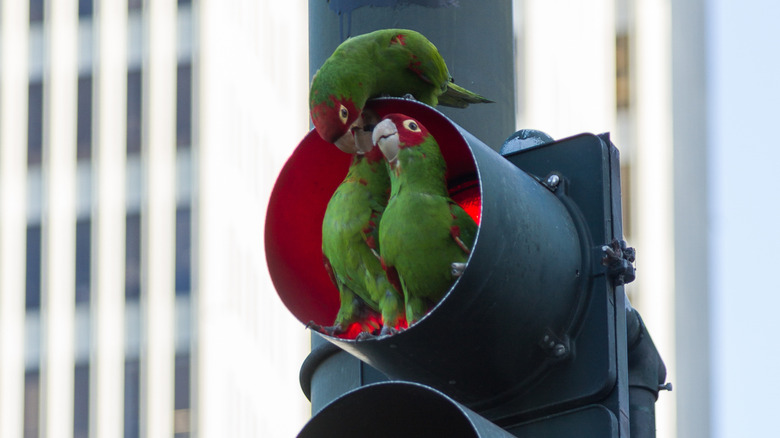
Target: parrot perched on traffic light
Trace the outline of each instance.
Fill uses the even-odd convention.
[[[476,236],[477,226],[473,219],[449,197],[445,176],[446,164],[436,141],[427,129],[415,119],[399,114],[390,114],[374,127],[372,141],[380,148],[388,163],[391,185],[390,199],[379,224],[380,257],[388,277],[395,287],[404,292],[406,317],[409,325],[420,319],[440,300],[463,270]]]
[[[376,323],[369,315],[381,315],[382,328],[379,335],[392,334],[404,321],[402,293],[396,290],[389,281],[379,261],[378,230],[379,220],[387,204],[389,187],[389,178],[381,151],[376,147],[367,153],[354,155],[346,177],[334,192],[327,206],[322,226],[322,247],[324,263],[332,280],[339,290],[341,305],[332,327],[316,327],[331,335],[337,335],[345,332],[351,324],[356,322],[362,325],[362,331],[372,333],[377,327],[372,327],[370,323]]]
[[[364,129],[370,131],[371,125],[361,120],[364,105],[369,98],[383,96],[403,97],[409,95],[422,102],[432,106],[441,105],[463,108],[472,103],[486,103],[491,101],[455,84],[442,57],[434,45],[421,34],[415,31],[402,29],[385,29],[346,39],[324,63],[313,77],[310,90],[310,108],[311,118],[316,130],[325,141],[335,144],[347,153],[366,152],[372,147],[370,134],[363,143],[355,141],[353,134]]]

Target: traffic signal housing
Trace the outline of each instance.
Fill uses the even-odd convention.
[[[576,431],[588,436],[628,436],[629,420],[626,311],[628,307],[622,284],[633,279],[633,252],[622,239],[618,151],[606,135],[583,134],[556,142],[541,141],[502,156],[431,107],[412,100],[382,97],[366,104],[379,115],[401,113],[421,121],[438,141],[448,166],[447,180],[451,196],[478,220],[479,230],[464,272],[435,307],[412,326],[394,335],[358,339],[320,335],[330,343],[316,347],[302,369],[302,384],[311,400],[318,399],[317,413],[300,436],[327,429],[333,411],[342,412],[340,406],[354,406],[352,417],[363,417],[375,410],[389,410],[399,415],[409,415],[398,402],[379,404],[383,399],[407,398],[411,404],[423,399],[451,406],[454,411],[472,413],[512,434]],[[266,225],[266,248],[269,270],[280,298],[303,324],[331,325],[339,308],[338,293],[322,266],[321,223],[329,198],[346,173],[350,158],[311,131],[302,141],[280,173],[269,203]],[[341,349],[360,360],[359,371],[373,369],[374,382],[386,379],[413,383],[397,383],[342,385],[344,391],[362,386],[345,395],[332,389],[340,372],[320,373]],[[346,417],[342,423],[346,429],[356,422]],[[314,395],[319,391],[330,394],[324,400]],[[476,436],[493,436],[475,429]],[[430,397],[419,396],[426,389]]]

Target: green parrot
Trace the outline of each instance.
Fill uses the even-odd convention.
[[[381,150],[389,164],[391,187],[390,199],[379,224],[380,255],[382,264],[395,288],[404,292],[406,317],[409,325],[420,319],[441,299],[464,269],[476,236],[477,226],[473,219],[449,197],[445,178],[446,164],[436,141],[426,128],[417,121],[407,116],[399,114],[390,114],[374,127],[372,140]]]
[[[364,154],[355,154],[345,179],[336,189],[327,206],[322,226],[322,248],[325,267],[339,291],[341,303],[333,327],[315,327],[330,335],[343,334],[355,322],[361,324],[363,332],[372,333],[376,328],[377,314],[381,315],[381,335],[391,334],[405,322],[403,311],[403,296],[390,283],[380,263],[378,241],[378,223],[388,201],[389,178],[381,151],[376,148]]]
[[[346,39],[324,63],[313,77],[310,90],[310,112],[312,121],[319,135],[326,141],[349,153],[366,152],[372,147],[370,134],[361,142],[357,135],[362,130],[370,131],[371,125],[360,118],[365,104],[369,98],[383,96],[403,97],[409,95],[422,102],[432,106],[441,105],[464,108],[471,103],[486,103],[491,101],[455,84],[442,57],[434,45],[421,34],[415,31],[402,29],[385,29]]]

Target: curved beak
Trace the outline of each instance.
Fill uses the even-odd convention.
[[[342,151],[346,153],[353,154],[360,153],[360,152],[356,144],[355,139],[353,135],[352,130],[348,130],[348,131],[336,140],[333,144],[337,147]]]
[[[390,119],[384,119],[374,128],[372,137],[373,143],[377,145],[389,163],[394,164],[397,159],[399,150],[399,139],[397,127]]]

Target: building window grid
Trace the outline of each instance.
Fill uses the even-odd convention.
[[[176,140],[177,148],[189,148],[191,144],[192,116],[192,66],[188,61],[177,66],[177,89]],[[176,295],[188,295],[190,291],[191,211],[188,205],[179,207],[176,214]],[[38,79],[30,81],[28,91],[28,165],[40,165],[42,161],[43,117],[43,81]],[[190,407],[190,357],[188,353],[176,357],[174,424],[176,428],[175,436],[179,438],[189,437]],[[41,294],[41,224],[29,224],[27,230],[26,309],[39,309]],[[93,84],[92,75],[82,75],[78,81],[77,159],[91,159]],[[127,93],[127,154],[139,154],[141,149],[142,76],[140,69],[128,70]],[[134,299],[140,295],[140,242],[140,213],[128,213],[126,225],[126,299]],[[76,302],[88,302],[90,297],[91,223],[89,219],[77,221],[76,229]],[[135,359],[126,361],[125,378],[125,438],[139,436],[139,362]],[[78,364],[74,369],[74,437],[88,436],[88,422],[89,364]],[[25,382],[25,438],[39,437],[39,413],[40,376],[39,369],[27,370]],[[41,23],[44,19],[44,0],[30,0],[30,23]],[[79,17],[90,17],[93,12],[91,0],[79,0]],[[128,9],[141,9],[141,0],[129,0]],[[190,4],[190,0],[179,0],[178,4]]]

